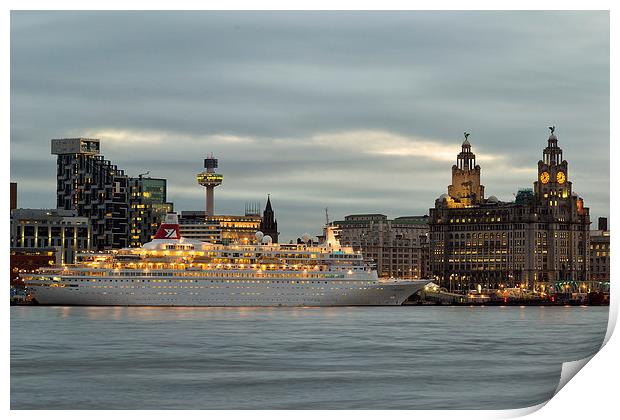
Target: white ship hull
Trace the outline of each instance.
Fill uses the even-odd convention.
[[[99,279],[96,283],[87,280],[64,279],[54,285],[40,285],[30,284],[28,290],[37,303],[47,305],[127,306],[260,306],[388,306],[401,305],[409,297],[424,287],[430,281],[424,280],[376,282],[349,280],[342,281],[290,282],[254,282],[249,280],[231,284],[224,281],[199,281],[189,285],[181,280],[178,285],[163,286],[142,283],[129,280],[124,284],[112,279]]]

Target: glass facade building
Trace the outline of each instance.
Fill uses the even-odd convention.
[[[173,203],[167,202],[167,183],[166,179],[145,177],[139,176],[138,178],[129,178],[130,192],[131,190],[130,199],[131,206],[130,213],[130,247],[139,247],[145,243],[151,241],[155,235],[160,223],[164,220],[166,213],[173,211]]]

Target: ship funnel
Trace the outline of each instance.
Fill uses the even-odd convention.
[[[168,213],[165,218],[165,220],[160,226],[156,234],[154,239],[178,240],[181,238],[180,235],[178,220],[178,215],[175,213]]]
[[[324,228],[324,233],[325,241],[324,243],[325,247],[334,249],[339,250],[340,248],[340,243],[338,239],[336,238],[335,234],[335,230],[333,226],[327,225]]]

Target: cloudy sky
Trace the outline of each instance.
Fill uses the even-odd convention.
[[[202,170],[202,159],[212,151],[219,160],[224,182],[216,191],[216,213],[242,215],[245,201],[271,198],[284,239],[320,230],[326,206],[334,220],[353,213],[376,212],[393,216],[426,214],[437,196],[445,192],[464,131],[469,131],[487,193],[509,202],[518,189],[532,186],[551,123],[555,124],[574,190],[583,196],[594,218],[609,215],[609,15],[605,12],[293,12],[285,13],[203,12],[13,12],[11,16],[11,181],[18,182],[19,207],[55,207],[55,158],[50,153],[50,138],[77,136],[101,138],[103,154],[132,176],[151,170],[151,176],[168,178],[168,195],[177,210],[204,210],[204,190],[195,183],[194,175]]]

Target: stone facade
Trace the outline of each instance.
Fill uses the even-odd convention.
[[[476,164],[475,154],[471,153],[471,146],[467,138],[466,138],[462,145],[462,150],[457,157],[457,164],[452,166],[452,183],[448,188],[448,195],[455,198],[464,205],[469,205],[478,204],[484,200],[484,187],[480,182],[480,174],[481,170],[480,166]]]
[[[600,218],[599,221],[598,229],[590,232],[590,278],[593,288],[604,290],[608,290],[610,281],[610,233],[607,227],[607,218]]]
[[[392,220],[381,214],[347,215],[344,220],[332,222],[337,229],[337,236],[343,246],[351,246],[356,251],[360,251],[365,257],[374,261],[379,276],[386,278],[425,278],[427,274],[427,255],[428,247],[427,241],[428,225],[428,216],[399,217]]]
[[[17,207],[17,183],[10,182],[10,210],[16,209]]]
[[[75,255],[78,251],[92,249],[92,238],[89,218],[77,216],[77,212],[73,210],[39,209],[16,209],[11,212],[11,248],[19,249],[26,248],[30,250],[53,248],[57,250],[55,261],[62,263],[74,263]]]
[[[23,282],[20,277],[25,274],[38,272],[41,267],[50,267],[57,263],[60,259],[61,251],[59,246],[53,247],[26,248],[16,247],[10,247],[10,281],[12,286],[16,286],[23,287]]]
[[[540,290],[551,289],[578,288],[588,281],[589,261],[589,209],[584,206],[583,199],[572,192],[572,184],[568,179],[568,163],[562,159],[562,151],[557,144],[557,138],[553,132],[543,153],[543,158],[538,164],[538,179],[534,183],[534,190],[521,190],[514,202],[503,202],[492,196],[476,202],[474,196],[464,197],[458,194],[444,194],[437,199],[434,208],[430,209],[430,232],[429,249],[431,273],[436,282],[452,290],[464,290],[473,289],[480,285],[485,288],[520,287]],[[453,171],[453,185],[471,182],[472,187],[479,182],[479,171],[463,175]]]

